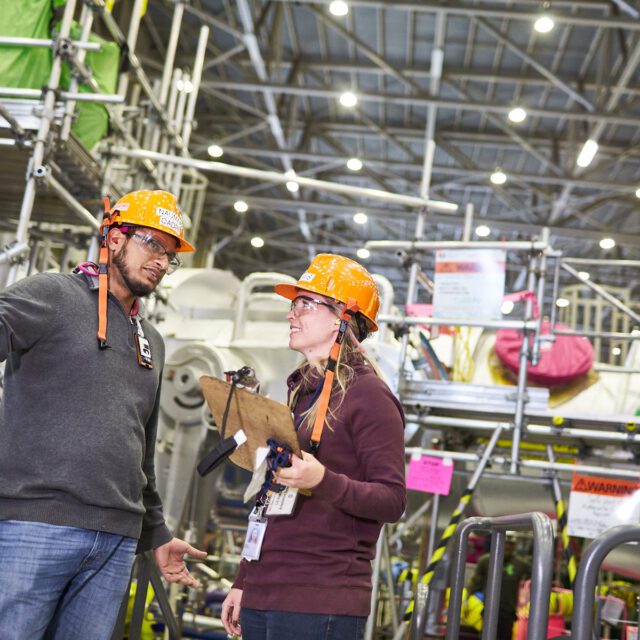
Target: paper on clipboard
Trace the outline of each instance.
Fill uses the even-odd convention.
[[[294,453],[301,457],[301,453],[290,409],[284,404],[240,388],[236,388],[230,404],[225,433],[225,437],[233,435],[240,429],[247,435],[247,442],[235,450],[230,457],[233,463],[250,471],[254,470],[255,451],[259,447],[265,447],[268,438],[274,438],[278,443],[289,445]],[[217,425],[221,425],[224,412],[231,388],[231,383],[209,376],[201,376],[200,381],[205,398]]]

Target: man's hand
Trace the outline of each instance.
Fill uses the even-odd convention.
[[[240,589],[232,588],[222,604],[221,618],[225,629],[230,636],[237,636],[241,635],[241,629],[239,621],[241,607],[240,605],[243,591]]]
[[[275,474],[275,481],[279,484],[289,487],[301,489],[311,489],[318,485],[322,480],[325,472],[325,468],[312,454],[302,451],[302,459],[295,455],[291,456],[291,467],[279,468]]]
[[[195,558],[204,559],[207,555],[206,551],[201,551],[193,547],[184,541],[174,537],[172,540],[153,550],[155,561],[162,575],[168,582],[182,584],[187,586],[196,587],[200,587],[200,582],[192,576],[188,570],[184,561],[184,555],[187,554]]]

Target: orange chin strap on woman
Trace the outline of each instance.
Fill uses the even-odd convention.
[[[332,254],[318,254],[296,284],[279,284],[274,287],[276,293],[292,301],[302,292],[312,292],[331,298],[336,302],[344,304],[340,317],[340,325],[336,339],[331,348],[324,374],[324,379],[320,395],[318,408],[311,436],[311,452],[316,453],[319,447],[333,384],[337,362],[342,344],[351,319],[359,314],[365,319],[368,331],[376,331],[378,327],[375,320],[379,307],[379,296],[378,289],[370,273],[360,264],[346,257]]]
[[[168,192],[159,190],[140,190],[131,192],[120,198],[112,209],[108,197],[104,197],[104,217],[100,228],[99,275],[99,317],[97,337],[100,349],[107,349],[108,262],[109,258],[107,237],[111,227],[144,227],[158,230],[175,238],[177,242],[176,252],[193,252],[196,248],[186,240],[183,218],[177,204],[176,196]]]

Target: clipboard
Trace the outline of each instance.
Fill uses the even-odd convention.
[[[257,448],[265,446],[268,438],[273,438],[279,443],[289,445],[294,453],[301,457],[301,452],[290,409],[287,405],[241,388],[236,387],[230,404],[225,433],[225,437],[233,435],[242,428],[247,437],[247,442],[232,453],[230,458],[235,464],[252,472],[254,471],[255,452]],[[217,425],[220,426],[232,384],[210,376],[202,375],[199,380],[207,403]]]

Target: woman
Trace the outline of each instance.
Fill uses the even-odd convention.
[[[378,329],[375,320],[379,305],[378,290],[369,272],[353,260],[337,255],[319,254],[295,285],[279,284],[274,291],[291,301],[289,347],[306,358],[288,379],[289,397],[303,458],[293,456],[291,467],[278,469],[274,480],[288,488],[301,489],[292,515],[269,516],[258,561],[242,560],[235,582],[222,607],[222,619],[228,634],[242,635],[243,640],[355,640],[362,639],[371,601],[371,565],[382,524],[400,519],[406,505],[403,426],[403,410],[359,344],[369,333]]]

